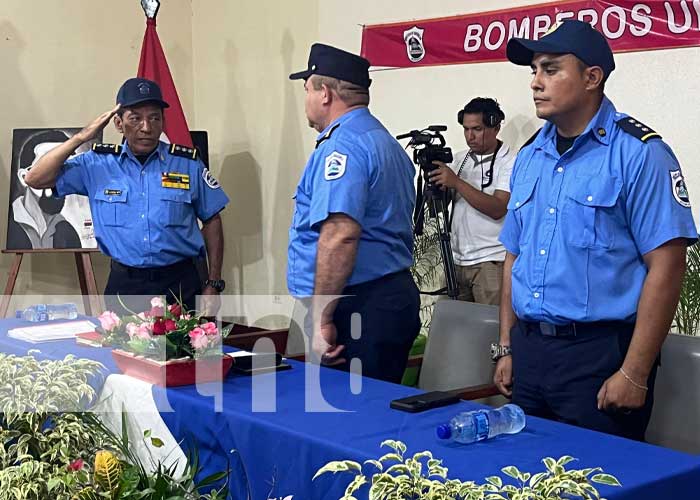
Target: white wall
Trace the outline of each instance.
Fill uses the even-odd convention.
[[[506,142],[519,146],[541,126],[534,113],[529,86],[530,76],[528,68],[516,66],[508,62],[488,63],[376,71],[372,74],[372,110],[392,132],[396,134],[435,123],[448,124],[447,138],[455,150],[464,149],[464,139],[455,117],[457,111],[474,96],[488,96],[497,98],[507,117],[501,136]],[[700,171],[698,164],[700,145],[696,124],[700,122],[700,106],[695,102],[700,92],[698,69],[700,65],[700,48],[679,49],[620,54],[615,55],[617,68],[606,85],[607,94],[620,111],[628,113],[649,125],[661,134],[677,155],[683,168],[690,194],[696,222],[700,221]],[[319,20],[320,40],[359,53],[361,42],[361,25],[394,22],[471,13],[544,2],[540,0],[503,0],[496,2],[481,0],[442,0],[438,2],[426,2],[422,0],[356,0],[350,9],[345,2],[335,1],[320,2]]]

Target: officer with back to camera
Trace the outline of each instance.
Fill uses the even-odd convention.
[[[319,132],[315,149],[308,161],[296,192],[296,208],[290,231],[288,266],[288,288],[294,297],[313,297],[314,311],[318,308],[316,300],[326,296],[346,295],[322,310],[312,338],[313,349],[323,363],[349,370],[352,359],[360,359],[362,375],[397,382],[401,380],[411,346],[420,329],[418,291],[410,273],[413,243],[411,219],[415,196],[414,184],[415,168],[402,147],[369,111],[369,62],[362,57],[322,44],[313,44],[306,70],[290,75],[290,79],[304,79],[305,109],[310,126]]]

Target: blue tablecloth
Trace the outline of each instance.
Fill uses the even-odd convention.
[[[409,454],[428,449],[448,467],[450,477],[483,482],[485,477],[498,474],[503,466],[515,465],[525,472],[543,471],[542,458],[570,455],[578,459],[570,468],[602,467],[622,482],[623,488],[599,487],[602,495],[610,499],[628,499],[693,498],[700,479],[700,457],[536,418],[528,418],[527,426],[521,433],[467,446],[448,444],[436,440],[434,427],[449,420],[455,413],[476,408],[477,404],[466,402],[417,414],[409,414],[389,409],[389,400],[417,393],[415,389],[363,378],[361,393],[352,393],[348,374],[327,369],[320,371],[323,394],[328,403],[346,412],[305,412],[305,372],[308,365],[292,362],[293,370],[250,377],[230,375],[223,384],[221,412],[216,411],[216,398],[203,396],[208,387],[153,388],[154,398],[162,410],[161,416],[174,436],[186,446],[196,444],[205,475],[232,466],[232,490],[234,498],[245,498],[244,468],[249,481],[253,500],[284,499],[292,495],[294,500],[334,500],[340,497],[351,476],[340,474],[323,476],[312,483],[311,479],[316,470],[331,460],[349,459],[359,461],[376,458],[389,450],[378,448],[381,441],[391,439],[405,441]],[[0,351],[23,354],[30,348],[41,349],[41,356],[60,359],[67,353],[100,361],[111,370],[116,370],[108,349],[80,347],[71,342],[58,342],[32,345],[6,338],[6,330],[21,323],[7,320],[0,323]],[[263,407],[272,401],[276,403],[275,411],[253,411],[252,406]]]

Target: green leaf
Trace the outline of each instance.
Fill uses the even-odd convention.
[[[600,484],[604,484],[610,486],[621,486],[621,484],[617,478],[609,474],[604,473],[600,473],[591,477],[591,481]]]
[[[367,460],[363,463],[366,464],[370,464],[374,466],[381,471],[383,470],[383,465],[377,460]]]
[[[313,476],[312,481],[321,475],[329,472],[333,473],[342,472],[347,472],[354,471],[360,474],[361,470],[361,466],[359,463],[350,461],[334,461],[327,464],[317,471],[315,475]]]
[[[151,438],[151,443],[154,447],[159,448],[163,447],[164,445],[164,443],[160,438],[154,437]]]
[[[509,466],[502,469],[501,469],[503,473],[517,480],[520,475],[520,471],[514,466]]]
[[[503,484],[501,478],[498,476],[490,476],[492,477],[487,477],[486,480],[487,482],[496,486],[500,488]]]

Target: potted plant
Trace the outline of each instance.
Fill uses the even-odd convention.
[[[116,347],[111,353],[122,373],[162,386],[175,386],[220,380],[225,377],[232,365],[234,359],[222,354],[222,341],[228,334],[230,327],[220,330],[215,323],[209,321],[195,311],[184,311],[181,303],[167,305],[161,297],[153,297],[150,310],[121,317],[111,311],[106,311],[98,317],[100,324],[99,330],[104,336],[104,343]]]
[[[488,500],[558,500],[562,498],[590,500],[599,499],[600,495],[592,483],[620,486],[619,482],[614,476],[603,473],[599,467],[579,470],[566,470],[565,466],[576,459],[566,456],[559,459],[548,458],[542,459],[547,470],[534,474],[522,472],[513,466],[503,468],[502,472],[509,478],[505,481],[499,476],[488,477],[483,485],[471,480],[466,482],[448,478],[448,469],[427,450],[406,457],[406,445],[400,441],[386,440],[380,446],[391,448],[390,452],[375,460],[367,460],[362,464],[348,460],[330,462],[317,471],[313,480],[326,473],[348,472],[355,476],[339,500],[354,500],[357,492],[362,488],[369,488],[368,496],[370,500]],[[376,472],[367,476],[363,471],[372,467]]]

